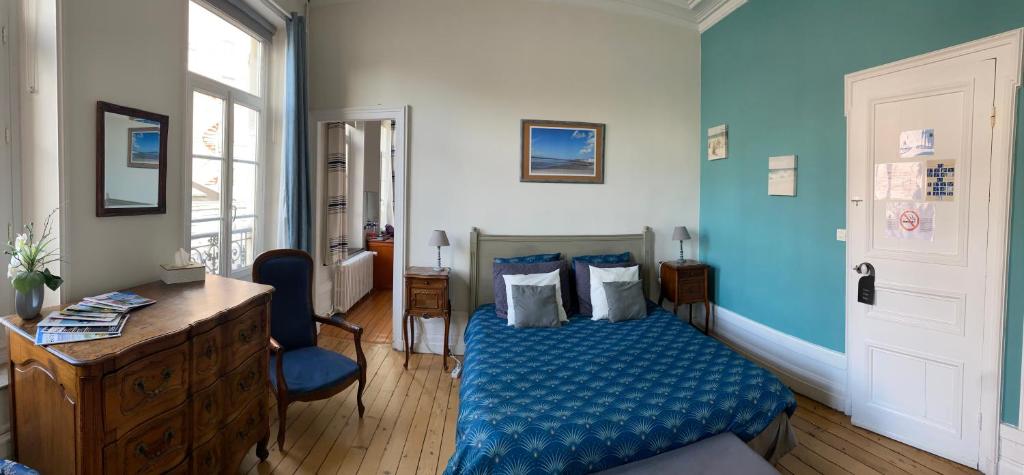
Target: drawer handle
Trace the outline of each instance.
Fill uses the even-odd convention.
[[[255,370],[250,370],[246,377],[239,380],[238,387],[241,392],[247,392],[253,387],[258,375]]]
[[[215,461],[215,459],[212,453],[207,453],[203,460],[203,465],[206,467],[210,468],[214,467]]]
[[[256,332],[250,333],[247,329],[243,329],[239,331],[238,338],[243,344],[247,344],[251,342],[253,338],[253,333]]]
[[[252,430],[255,426],[258,421],[255,416],[250,416],[246,422],[246,427],[242,430],[238,430],[237,436],[239,440],[243,440],[247,439]]]
[[[143,442],[138,444],[136,448],[136,453],[148,460],[153,460],[165,454],[170,447],[170,444],[175,435],[174,431],[169,429],[164,434],[162,447],[158,451],[151,452],[147,444]]]
[[[136,391],[142,394],[147,398],[152,398],[162,393],[166,388],[168,383],[173,375],[173,371],[169,368],[164,368],[161,373],[161,377],[162,379],[160,385],[151,390],[146,388],[146,384],[144,379],[140,378],[135,381],[135,385]]]
[[[209,398],[205,400],[203,404],[203,408],[207,413],[211,413],[213,408],[213,402],[211,398]]]
[[[214,353],[214,345],[212,344],[208,344],[205,349],[204,354],[204,356],[208,359],[213,359]]]

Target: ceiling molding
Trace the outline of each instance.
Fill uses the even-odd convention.
[[[703,32],[741,6],[748,0],[533,0],[584,6],[618,13],[636,15],[658,19],[678,25],[697,29]],[[315,8],[325,6],[373,0],[310,0],[310,5]]]
[[[695,16],[698,24],[698,30],[702,33],[710,28],[747,2],[747,0],[688,0],[691,5],[691,9]]]

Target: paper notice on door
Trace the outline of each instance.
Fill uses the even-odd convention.
[[[886,163],[876,165],[874,182],[875,200],[882,200],[921,201],[924,197],[924,168],[922,162],[900,162],[896,163]]]
[[[934,129],[920,129],[903,131],[900,134],[899,153],[901,158],[909,158],[934,155]]]
[[[953,201],[955,197],[955,184],[956,160],[929,160],[927,163],[927,173],[926,201]]]
[[[932,242],[934,237],[935,213],[933,203],[889,202],[886,205],[886,233],[887,237],[899,239],[916,239]]]

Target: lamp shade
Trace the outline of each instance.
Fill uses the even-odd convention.
[[[449,246],[449,242],[446,234],[444,230],[435,230],[431,233],[428,245],[432,247],[445,247]]]
[[[673,240],[683,241],[691,239],[691,236],[685,226],[675,226],[672,237]]]

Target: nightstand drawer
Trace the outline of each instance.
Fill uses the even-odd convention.
[[[422,278],[408,277],[408,287],[431,289],[444,289],[447,285],[447,281],[442,279],[430,279]]]
[[[701,279],[691,279],[681,280],[679,283],[679,291],[678,293],[680,301],[679,303],[695,301],[703,301],[705,296],[705,282],[702,277]]]
[[[445,309],[445,304],[446,296],[442,290],[438,289],[427,289],[415,287],[410,287],[409,292],[409,299],[408,312],[412,313],[421,312],[439,312]]]
[[[689,268],[683,268],[678,270],[678,278],[681,282],[683,280],[694,279],[704,279],[706,268],[704,267],[693,267]]]

